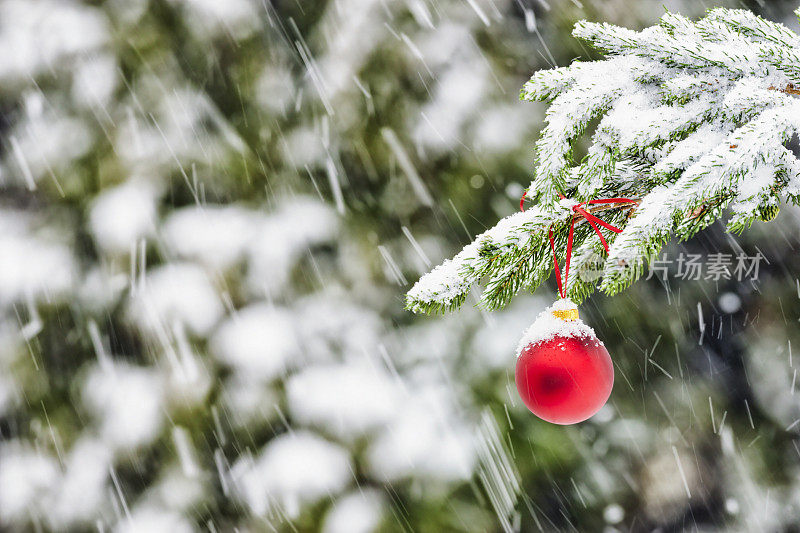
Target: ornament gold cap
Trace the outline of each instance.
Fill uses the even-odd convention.
[[[573,321],[578,320],[579,316],[577,308],[572,309],[557,309],[551,311],[553,315],[558,318],[565,321]]]

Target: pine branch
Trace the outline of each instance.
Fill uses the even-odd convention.
[[[536,145],[536,171],[525,196],[536,205],[510,216],[479,237],[452,260],[422,278],[408,294],[408,309],[427,312],[452,310],[462,304],[473,284],[482,282],[487,286],[478,303],[489,310],[504,306],[520,289],[534,290],[550,274],[553,264],[547,233],[554,231],[557,256],[563,261],[572,203],[597,198],[622,197],[639,199],[634,206],[593,206],[591,211],[624,230],[618,235],[606,235],[611,246],[607,255],[593,229],[579,219],[576,224],[572,269],[588,269],[601,258],[602,279],[598,288],[611,295],[625,289],[643,273],[647,262],[670,238],[688,239],[721,217],[730,208],[729,231],[741,232],[757,219],[772,220],[784,201],[800,203],[800,162],[784,145],[800,128],[800,38],[785,26],[765,20],[745,10],[715,9],[698,22],[667,12],[658,25],[639,32],[602,23],[577,22],[573,34],[605,54],[607,58],[538,72],[523,86],[520,99],[549,102],[544,128]],[[577,301],[589,295],[599,285],[594,277],[570,275],[565,290]],[[572,147],[595,119],[599,119],[586,158],[576,162]]]

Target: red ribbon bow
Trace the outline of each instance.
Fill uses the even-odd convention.
[[[606,199],[600,199],[590,200],[578,203],[572,206],[573,214],[571,220],[566,252],[565,272],[563,283],[561,277],[560,268],[557,259],[552,229],[548,228],[548,236],[553,254],[557,285],[559,293],[562,299],[566,297],[566,285],[569,273],[570,262],[572,253],[574,229],[575,219],[579,216],[583,217],[591,226],[598,236],[606,252],[609,253],[609,247],[605,238],[600,230],[599,226],[618,234],[624,230],[605,222],[582,207],[587,205],[610,204],[618,203],[623,204],[636,203],[636,200],[625,198],[608,198]],[[524,206],[525,194],[523,194],[520,203],[520,209],[524,212]],[[560,195],[563,200],[564,195]]]

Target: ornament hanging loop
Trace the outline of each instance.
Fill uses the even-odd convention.
[[[637,200],[626,198],[609,198],[584,201],[571,206],[573,213],[570,218],[570,226],[566,248],[564,277],[562,282],[561,274],[556,253],[552,227],[548,227],[548,237],[553,255],[557,286],[559,295],[562,299],[566,298],[566,290],[574,238],[574,227],[576,219],[581,217],[586,220],[596,233],[607,255],[609,251],[608,243],[599,228],[602,227],[618,234],[624,230],[606,222],[589,212],[584,206],[607,204],[625,204],[638,203]],[[524,202],[527,191],[522,194],[520,202],[520,209],[524,212]],[[574,320],[578,317],[568,318],[558,317],[567,320]],[[565,199],[563,195],[559,193],[560,198]]]

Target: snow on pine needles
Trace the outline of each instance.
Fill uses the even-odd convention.
[[[733,209],[728,228],[739,233],[758,218],[769,220],[780,203],[800,203],[800,165],[785,145],[800,129],[800,37],[783,25],[767,21],[746,11],[718,8],[697,22],[675,13],[665,13],[658,25],[639,31],[585,21],[577,23],[572,34],[606,55],[605,60],[575,61],[571,65],[537,72],[523,87],[520,99],[549,102],[544,127],[536,146],[535,176],[523,197],[534,204],[524,211],[532,216],[524,225],[511,223],[524,218],[518,213],[509,216],[417,283],[407,295],[407,308],[420,312],[447,311],[460,305],[472,285],[483,279],[487,287],[479,303],[490,310],[503,306],[522,288],[533,290],[551,273],[552,262],[545,233],[551,228],[556,233],[557,255],[563,257],[571,212],[561,210],[560,197],[580,201],[617,197],[636,199],[639,206],[604,211],[602,218],[624,230],[616,237],[610,236],[611,247],[605,259],[599,288],[610,295],[625,289],[640,276],[647,262],[673,235],[685,240],[718,219],[726,207]],[[595,232],[577,230],[575,239],[576,257],[572,268],[581,268],[592,251],[603,252]],[[573,145],[596,122],[586,157],[577,161]],[[596,284],[573,281],[566,289],[578,302],[594,290]]]

